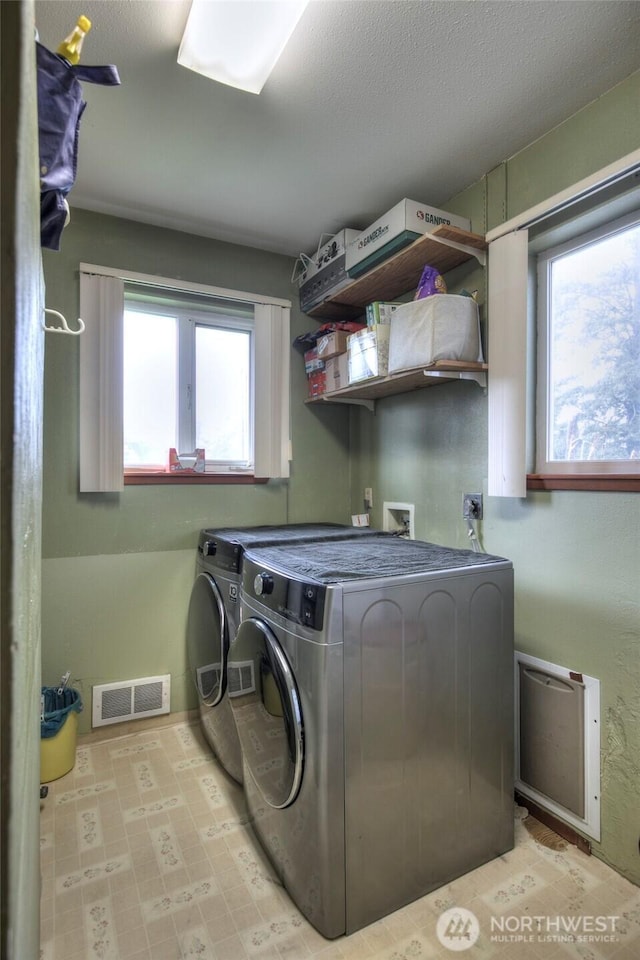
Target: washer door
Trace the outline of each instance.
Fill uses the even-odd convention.
[[[193,679],[201,702],[208,706],[216,706],[222,699],[225,689],[226,660],[228,649],[228,631],[225,610],[220,592],[213,577],[207,573],[202,573],[197,576],[192,590],[188,613],[187,632],[187,652]]]
[[[228,664],[228,694],[241,744],[244,760],[265,801],[273,807],[282,808],[292,804],[298,793],[302,779],[304,756],[304,735],[299,693],[288,661],[276,637],[270,627],[260,619],[251,618],[242,622],[230,649]]]

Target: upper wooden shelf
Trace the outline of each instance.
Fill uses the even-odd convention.
[[[365,305],[378,300],[391,301],[417,287],[425,265],[430,265],[443,274],[474,257],[484,266],[487,245],[484,237],[452,226],[441,225],[433,232],[421,237],[338,292],[332,297],[312,309],[307,315],[327,319],[350,319],[361,314]]]

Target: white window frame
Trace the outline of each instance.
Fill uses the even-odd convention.
[[[539,254],[537,260],[537,347],[536,434],[536,449],[535,468],[537,473],[565,475],[583,474],[588,476],[640,474],[640,460],[549,460],[550,397],[549,392],[549,374],[551,362],[551,350],[549,335],[551,321],[550,310],[550,271],[553,261],[568,253],[579,250],[640,223],[640,212],[636,211],[599,227]]]
[[[250,390],[248,399],[250,446],[249,457],[243,461],[206,459],[206,473],[248,472],[254,470],[255,429],[255,317],[244,318],[219,315],[215,316],[202,309],[180,306],[164,305],[160,302],[154,303],[151,297],[147,300],[129,299],[125,288],[125,311],[171,316],[176,318],[178,325],[178,409],[177,424],[179,453],[194,450],[196,446],[195,425],[195,412],[197,397],[195,379],[196,351],[196,327],[210,327],[220,330],[234,330],[246,332],[250,335]],[[138,473],[150,469],[157,469],[161,464],[129,465],[124,464],[125,473]]]
[[[291,301],[283,299],[86,263],[80,263],[80,309],[86,328],[80,340],[80,492],[103,493],[121,492],[124,486],[122,426],[122,320],[124,309],[123,285],[126,280],[175,291],[203,294],[217,298],[254,304],[254,467],[252,474],[257,480],[286,479],[290,476],[291,445],[290,434],[290,315]],[[167,475],[176,483],[180,483],[180,475]],[[196,477],[206,482],[207,474]],[[212,481],[221,474],[210,474]],[[104,282],[105,290],[98,288]]]
[[[524,498],[527,494],[527,472],[533,469],[532,449],[527,443],[530,431],[532,380],[533,375],[530,312],[528,294],[529,290],[528,237],[529,229],[556,212],[593,197],[640,170],[640,148],[487,232],[488,254],[488,322],[489,344],[488,407],[488,473],[487,492],[490,497]],[[589,486],[569,486],[569,479],[561,489],[589,489]],[[628,488],[635,490],[638,481],[633,477]],[[618,483],[613,475],[610,483]]]

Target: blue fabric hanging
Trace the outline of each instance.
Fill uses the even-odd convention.
[[[79,124],[87,102],[83,101],[81,81],[104,85],[119,85],[120,81],[117,69],[114,65],[98,66],[72,65],[36,41],[41,207],[41,245],[49,249],[59,250],[62,231],[65,225],[68,209],[66,198],[75,181],[77,168]]]

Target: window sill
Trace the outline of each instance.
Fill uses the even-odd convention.
[[[142,472],[136,471],[124,474],[124,485],[197,485],[226,484],[230,485],[245,484],[262,484],[268,482],[267,478],[258,478],[251,474],[243,473],[239,474],[227,473],[223,474],[209,473],[180,473],[158,472]]]
[[[560,475],[533,474],[527,476],[527,490],[561,490],[584,491],[633,492],[640,492],[640,475],[627,474],[607,475],[564,474]]]

